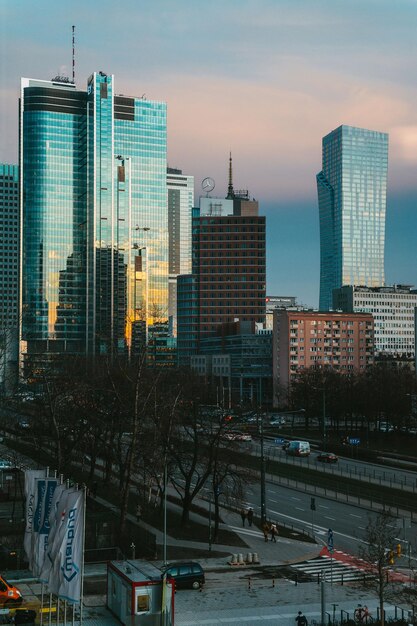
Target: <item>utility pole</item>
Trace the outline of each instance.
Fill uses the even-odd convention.
[[[260,438],[261,452],[261,521],[263,525],[266,521],[266,487],[265,483],[266,479],[265,474],[265,466],[264,443],[263,416],[261,410],[262,406],[261,405],[261,379],[259,379],[259,394],[258,417],[258,421]]]

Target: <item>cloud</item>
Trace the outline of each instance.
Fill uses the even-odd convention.
[[[409,164],[417,164],[417,125],[409,125],[403,126],[394,127],[391,131],[391,139],[392,151],[396,158],[396,159],[401,160]]]

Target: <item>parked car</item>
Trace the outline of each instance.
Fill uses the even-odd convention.
[[[336,463],[338,462],[338,458],[334,453],[328,452],[320,452],[317,457],[317,461],[328,463]]]
[[[10,583],[8,583],[6,579],[0,576],[0,605],[7,606],[19,606],[22,602],[23,598],[21,593],[19,589]]]
[[[198,589],[205,583],[205,576],[204,571],[200,564],[195,562],[186,562],[182,563],[173,563],[167,566],[162,572],[175,580],[175,589],[189,588]]]

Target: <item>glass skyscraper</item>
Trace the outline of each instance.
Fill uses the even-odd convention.
[[[146,339],[146,327],[156,319],[168,319],[168,228],[166,185],[166,103],[115,95],[113,77],[100,72],[89,77],[86,91],[79,90],[70,82],[22,79],[20,114],[21,199],[23,240],[22,265],[22,350],[29,360],[53,358],[55,354],[125,353],[132,348],[132,338],[140,332]]]
[[[317,176],[317,183],[320,221],[320,298],[319,307],[322,311],[332,309],[332,290],[347,285],[383,286],[384,282],[384,256],[387,172],[388,164],[388,135],[384,133],[342,125],[324,137],[322,144],[322,170]]]

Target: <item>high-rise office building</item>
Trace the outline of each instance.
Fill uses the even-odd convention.
[[[317,182],[320,222],[320,310],[329,310],[332,306],[332,290],[346,285],[366,285],[371,287],[384,285],[384,255],[387,171],[388,163],[388,135],[384,133],[342,125],[323,138],[322,170],[317,176]]]
[[[0,164],[0,388],[2,392],[7,394],[12,392],[17,378],[17,357],[19,306],[19,234],[20,230],[19,219],[19,188],[18,165]]]
[[[19,260],[19,182],[17,165],[0,164],[0,325],[1,329],[18,326],[18,290],[19,282],[18,278]]]
[[[192,211],[194,204],[194,177],[183,174],[181,170],[168,167],[167,174],[168,212],[169,242],[169,304],[168,311],[169,315],[170,331],[175,338],[177,334],[177,275],[191,274],[192,268],[192,232]]]
[[[256,323],[265,324],[265,277],[266,269],[265,246],[265,216],[258,216],[258,202],[250,200],[247,192],[234,192],[230,174],[229,191],[227,199],[213,198],[208,196],[200,198],[200,209],[194,211],[192,224],[193,278],[180,277],[178,293],[178,356],[180,364],[188,364],[192,354],[198,354],[200,343],[203,339],[218,334],[227,334],[227,325],[236,322],[251,322],[254,330]]]
[[[86,91],[78,90],[74,84],[57,79],[50,81],[22,79],[20,114],[21,205],[23,225],[23,249],[22,348],[27,360],[48,360],[58,354],[89,354],[125,352],[140,343],[138,334],[146,340],[146,325],[168,319],[168,224],[166,182],[166,103],[116,95],[113,77],[101,72],[90,75]]]

